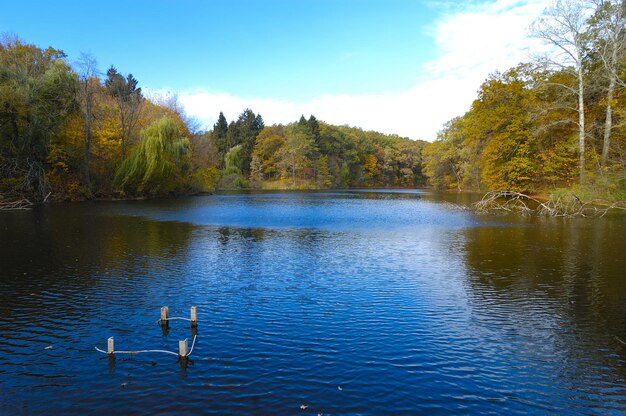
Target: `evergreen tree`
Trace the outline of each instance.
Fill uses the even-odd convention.
[[[228,150],[227,138],[228,130],[228,124],[223,112],[220,112],[216,123],[214,124],[212,137],[217,148],[221,155],[225,155]]]
[[[241,143],[240,139],[239,130],[239,126],[235,121],[231,121],[228,125],[226,139],[226,153],[233,147],[238,145]]]
[[[236,122],[231,122],[228,128],[227,137],[227,141],[229,149],[238,145],[242,145],[242,165],[243,173],[248,174],[256,137],[264,127],[264,123],[261,115],[255,115],[252,110],[246,108],[240,115]]]
[[[320,139],[320,132],[319,123],[313,114],[312,114],[307,122],[307,124],[315,141],[317,145],[319,145]]]

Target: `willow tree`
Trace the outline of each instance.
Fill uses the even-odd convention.
[[[115,183],[123,189],[134,193],[154,195],[178,190],[185,186],[186,181],[184,175],[188,169],[189,140],[181,135],[178,124],[169,117],[163,117],[153,123],[141,132],[140,142],[130,155],[122,164],[116,175]]]

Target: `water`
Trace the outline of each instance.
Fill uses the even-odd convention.
[[[31,211],[0,213],[0,414],[197,414],[529,414],[618,414],[626,412],[626,347],[619,340],[626,341],[626,217],[617,215],[595,220],[534,219],[476,216],[441,202],[451,198],[419,191],[344,191],[319,193],[282,193],[206,196],[167,201],[58,204]],[[178,341],[192,335],[187,321],[173,321],[166,333],[156,322],[162,305],[169,305],[171,316],[188,316],[190,305],[198,305],[198,337],[191,359],[186,365],[167,354],[120,355],[113,361],[93,348],[106,349],[106,338],[114,336],[117,350],[162,349],[177,351]]]

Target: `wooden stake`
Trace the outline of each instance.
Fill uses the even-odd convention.
[[[193,327],[197,326],[197,307],[195,306],[191,306],[191,312],[190,310],[191,317],[190,315],[191,326]]]
[[[184,358],[185,357],[187,356],[188,342],[187,338],[183,340],[179,341],[179,356]]]
[[[169,311],[167,306],[163,306],[161,309],[160,314],[161,318],[160,316],[161,324],[164,325],[168,325]]]
[[[109,339],[108,337],[107,348],[107,353],[109,354],[113,354],[114,352],[114,337],[110,337]]]

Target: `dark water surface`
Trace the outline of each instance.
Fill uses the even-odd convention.
[[[626,217],[617,215],[595,220],[534,219],[480,216],[454,209],[439,196],[423,192],[325,192],[203,196],[171,201],[60,204],[23,212],[0,212],[0,415],[45,414],[304,414],[624,414],[626,410],[626,344],[626,294]],[[171,315],[187,317],[190,305],[198,305],[198,338],[188,365],[167,354],[120,355],[113,361],[93,348],[106,348],[107,337],[114,336],[117,350],[162,349],[177,351],[178,340],[192,336],[187,322],[174,320],[166,334],[156,322],[161,305],[169,305]]]

